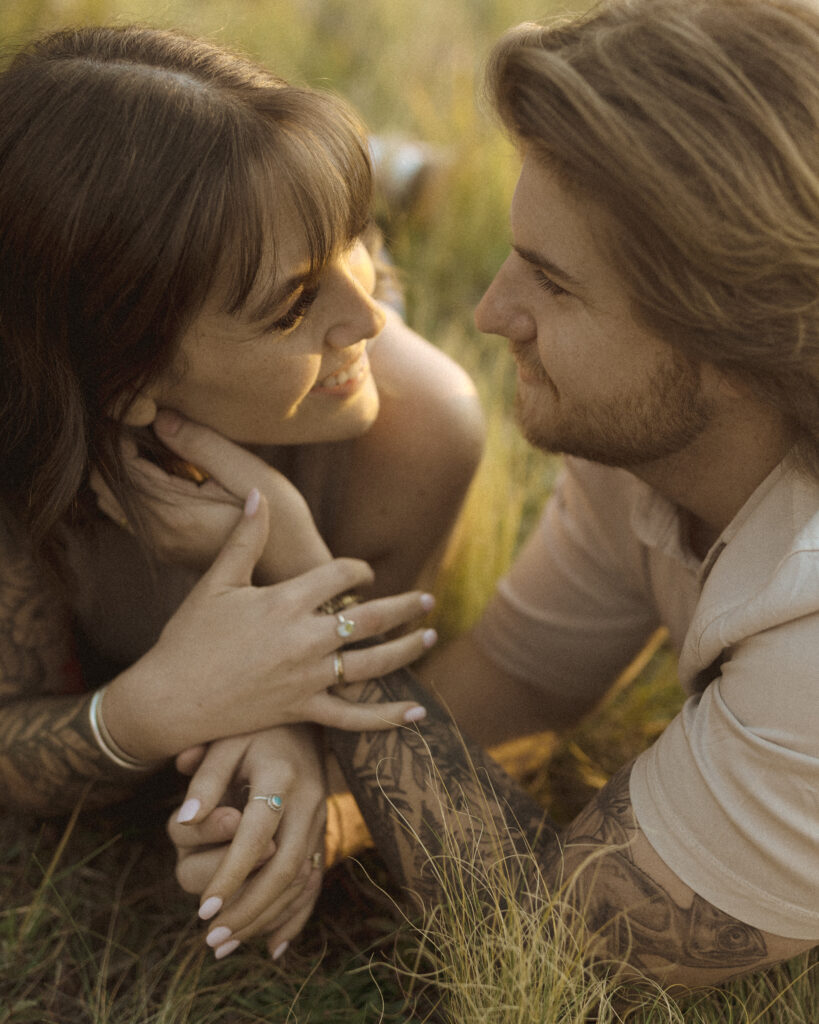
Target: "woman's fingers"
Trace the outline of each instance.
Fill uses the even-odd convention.
[[[312,818],[301,817],[291,823],[291,827],[281,841],[277,853],[243,888],[211,928],[206,940],[219,958],[233,951],[241,941],[273,929],[288,928],[287,940],[298,934],[309,915],[320,887],[323,861],[322,847],[325,823],[324,800],[319,800]]]
[[[202,908],[215,897],[224,905],[232,899],[258,865],[263,852],[275,837],[281,822],[287,796],[287,785],[270,782],[263,792],[251,791],[234,838],[221,863],[202,894]],[[281,852],[280,843],[276,847]]]
[[[416,591],[411,591],[397,596],[382,598],[348,607],[332,615],[327,615],[324,628],[330,642],[330,648],[334,649],[342,645],[388,633],[415,620],[429,612],[434,605],[433,595]],[[430,646],[435,642],[430,635],[428,642]]]
[[[268,535],[269,523],[267,502],[254,487],[248,495],[239,521],[213,563],[198,585],[216,589],[251,585],[253,571],[262,553]]]
[[[198,744],[197,746],[190,747],[178,754],[175,760],[175,766],[177,771],[181,774],[191,776],[195,773],[201,764],[207,752],[208,748],[206,744]]]
[[[182,808],[170,817],[167,827],[168,835],[175,846],[183,855],[188,851],[208,846],[230,842],[234,838],[241,819],[241,811],[236,808],[228,806],[219,806],[198,822],[189,822],[180,821],[180,811],[184,809],[184,803]]]
[[[203,757],[188,787],[184,802],[178,813],[176,821],[182,824],[188,824],[206,819],[224,798],[231,784],[236,767],[246,752],[249,740],[247,736],[228,737],[215,745],[193,748],[183,753],[195,755],[198,750],[203,750]]]
[[[310,697],[300,705],[300,712],[306,719],[322,725],[352,731],[385,730],[399,725],[422,721],[426,714],[425,710],[414,701],[368,703],[366,687],[362,692],[357,686],[354,700],[345,698],[343,684],[364,683],[402,667],[415,660],[438,639],[434,630],[419,629],[407,635],[375,646],[337,651],[328,660],[327,676],[332,675],[335,686],[334,692],[323,691]]]
[[[206,889],[223,861],[236,834],[241,818],[241,812],[236,808],[224,806],[217,808],[200,823],[187,825],[179,822],[174,814],[168,824],[168,833],[177,850],[176,878],[184,891],[198,896]],[[267,845],[261,849],[256,867],[270,859],[276,851],[276,843],[271,839]],[[205,912],[205,916],[216,914],[222,905],[211,903]]]
[[[234,494],[243,495],[259,483],[260,472],[270,472],[270,467],[246,449],[206,426],[187,419],[172,410],[160,410],[153,424],[155,433],[173,452],[208,473]]]
[[[320,871],[312,871],[301,892],[285,911],[273,923],[261,922],[260,931],[266,931],[271,928],[266,937],[266,943],[272,959],[277,960],[283,955],[290,943],[302,930],[311,916],[322,885],[323,877]]]

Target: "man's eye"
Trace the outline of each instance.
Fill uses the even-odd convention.
[[[319,293],[319,285],[309,288],[305,288],[294,304],[285,314],[270,325],[270,331],[285,332],[294,329],[303,320]]]
[[[565,295],[570,294],[550,278],[539,268],[535,268],[534,272],[536,280],[540,287],[549,293],[555,295]]]

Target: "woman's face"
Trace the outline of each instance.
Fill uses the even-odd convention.
[[[378,414],[378,396],[367,356],[367,343],[383,329],[384,314],[372,298],[376,275],[369,254],[361,241],[331,258],[314,277],[310,275],[308,251],[301,225],[284,223],[277,234],[276,274],[261,272],[245,310],[263,305],[274,312],[263,321],[254,320],[245,312],[234,316],[220,311],[216,296],[212,296],[184,336],[171,368],[147,388],[145,393],[160,407],[172,408],[242,444],[282,445],[341,440],[360,435],[370,427]],[[269,300],[270,280],[275,295]]]

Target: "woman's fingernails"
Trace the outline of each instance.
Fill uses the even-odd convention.
[[[227,942],[217,948],[214,953],[215,959],[219,960],[227,956],[235,950],[240,944],[239,940],[234,939]]]
[[[165,409],[161,409],[157,414],[154,421],[154,429],[159,433],[172,436],[178,433],[183,421],[180,415],[173,410]]]
[[[199,908],[198,915],[201,920],[209,920],[217,914],[223,905],[223,901],[220,897],[212,896],[207,899]]]
[[[435,605],[435,597],[429,593],[423,593],[420,598],[420,603],[425,612],[433,609]]]
[[[248,495],[244,507],[244,514],[247,518],[251,518],[255,515],[259,508],[260,502],[260,493],[257,488],[253,488]]]
[[[195,798],[189,798],[184,802],[179,811],[176,818],[177,823],[187,823],[191,821],[195,818],[201,807],[201,802]]]
[[[427,712],[425,708],[421,706],[416,706],[409,709],[404,715],[404,722],[408,724],[421,721],[425,719],[427,715]]]
[[[424,631],[422,638],[423,646],[428,649],[435,645],[438,639],[438,633],[433,629],[428,629]]]
[[[206,938],[206,944],[212,948],[216,948],[221,946],[229,940],[232,934],[232,930],[225,926],[220,926],[209,932]]]
[[[272,954],[272,960],[278,960],[284,953],[289,945],[289,941],[283,941],[280,945],[276,947]]]

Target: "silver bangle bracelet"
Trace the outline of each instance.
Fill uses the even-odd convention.
[[[89,720],[92,733],[99,749],[111,762],[122,768],[132,771],[148,772],[155,767],[155,763],[142,761],[129,755],[113,740],[104,723],[101,712],[101,704],[104,693],[106,687],[102,687],[94,693],[89,706]]]

